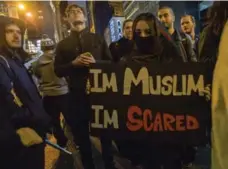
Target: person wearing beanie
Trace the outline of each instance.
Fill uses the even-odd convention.
[[[63,129],[61,128],[60,121],[60,114],[61,112],[64,116],[65,115],[67,107],[68,91],[68,85],[65,79],[66,78],[61,78],[57,77],[54,71],[54,65],[53,65],[55,54],[54,55],[55,49],[55,42],[46,35],[43,35],[41,41],[41,50],[43,51],[43,55],[32,65],[33,69],[33,72],[38,79],[39,87],[41,94],[42,92],[43,98],[43,104],[46,111],[52,118],[53,133],[55,137],[57,140],[57,144],[63,147],[65,147],[67,142],[67,138],[65,137]]]
[[[23,35],[25,28],[23,23],[18,19],[0,16],[0,97],[0,158],[0,169],[44,169],[44,151],[45,145],[43,140],[49,127],[50,118],[46,113],[43,107],[42,100],[30,75],[23,64],[23,58],[29,57],[23,48]]]

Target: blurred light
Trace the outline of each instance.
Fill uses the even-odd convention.
[[[20,10],[24,10],[25,8],[26,7],[22,4],[19,4],[18,7]]]
[[[28,17],[32,17],[32,13],[31,12],[27,12],[26,15]]]
[[[43,16],[38,16],[38,19],[43,19]]]

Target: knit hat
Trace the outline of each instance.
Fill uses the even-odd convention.
[[[53,40],[48,37],[49,36],[45,34],[42,36],[41,43],[41,49],[44,50],[53,50],[55,48],[55,44]]]

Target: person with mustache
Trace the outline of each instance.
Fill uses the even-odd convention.
[[[68,6],[66,10],[66,14],[68,21],[71,26],[71,31],[70,36],[63,40],[58,43],[56,50],[56,55],[54,64],[55,72],[58,77],[64,77],[68,79],[69,89],[69,109],[65,117],[66,123],[70,126],[72,134],[73,134],[75,143],[79,145],[79,149],[81,154],[82,160],[83,165],[85,169],[95,169],[95,168],[92,156],[91,144],[89,134],[89,123],[91,116],[92,111],[91,108],[89,95],[87,93],[87,81],[89,77],[89,69],[90,65],[98,61],[104,60],[111,61],[112,57],[104,38],[94,33],[89,32],[89,30],[86,26],[86,14],[83,8],[75,4],[73,4]],[[101,136],[102,154],[105,166],[106,169],[114,169],[115,167],[113,160],[112,149],[112,141],[104,135],[105,136]]]

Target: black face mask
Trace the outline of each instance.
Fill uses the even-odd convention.
[[[136,44],[138,49],[140,53],[145,54],[152,54],[154,52],[155,46],[159,45],[156,43],[160,43],[158,41],[158,37],[153,36],[145,37],[136,36],[135,39]]]

